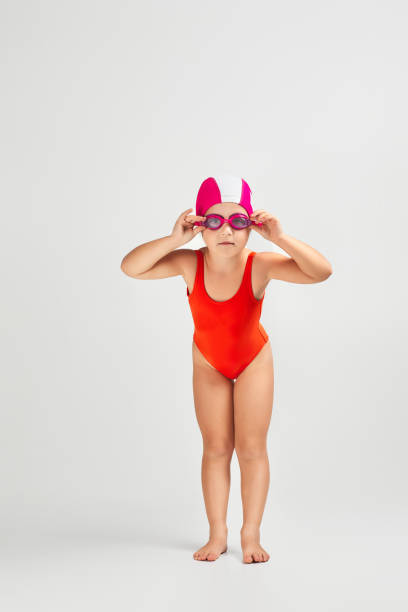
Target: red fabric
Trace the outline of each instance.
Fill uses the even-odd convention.
[[[255,251],[250,252],[247,258],[245,269],[241,285],[236,294],[228,300],[220,302],[212,299],[207,293],[204,284],[204,258],[202,250],[195,250],[197,257],[197,267],[193,290],[190,295],[187,287],[187,295],[195,326],[193,338],[198,348],[208,362],[228,378],[235,379],[255,357],[269,338],[265,330],[259,321],[261,314],[264,296],[259,300],[255,298],[252,290],[251,279],[252,264]]]

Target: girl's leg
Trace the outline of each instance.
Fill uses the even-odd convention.
[[[241,530],[241,541],[243,552],[244,562],[265,561],[269,560],[269,554],[260,546],[260,526],[266,501],[269,485],[269,462],[267,452],[267,433],[271,419],[274,387],[274,373],[272,351],[268,341],[258,355],[238,377],[235,382],[233,395],[234,409],[235,448],[241,471],[241,492],[243,507],[243,524]]]
[[[201,476],[204,499],[209,525],[209,538],[208,543],[194,553],[194,559],[214,561],[227,548],[227,528],[226,521],[230,484],[230,463],[234,448],[233,391],[233,381],[227,378],[207,362],[193,342],[193,391],[196,416],[203,440],[203,450]]]

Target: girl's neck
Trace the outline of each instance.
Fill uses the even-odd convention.
[[[209,248],[204,246],[203,253],[204,258],[207,268],[219,274],[229,274],[241,268],[245,263],[249,249],[244,248],[233,255],[228,257],[224,257],[210,252]],[[232,248],[231,246],[226,248]]]

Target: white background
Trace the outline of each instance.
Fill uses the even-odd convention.
[[[2,607],[7,610],[162,610],[270,607],[276,611],[405,610],[408,598],[402,582],[407,572],[407,390],[406,246],[407,226],[407,4],[401,1],[284,2],[134,2],[114,1],[25,2],[1,4],[1,288],[1,355],[0,492]],[[238,463],[234,454],[228,519],[229,551],[212,564],[195,561],[191,554],[207,541],[208,529],[200,483],[202,439],[194,414],[191,351],[193,324],[182,276],[149,283],[129,278],[119,268],[124,255],[139,244],[170,234],[179,213],[194,206],[198,187],[206,177],[224,172],[244,177],[252,188],[254,209],[264,208],[279,218],[285,232],[315,247],[330,261],[334,273],[326,282],[306,286],[272,280],[267,289],[261,320],[271,339],[275,366],[275,397],[268,442],[271,478],[260,541],[271,556],[269,563],[243,565],[239,537],[242,516]],[[254,231],[247,246],[256,251],[279,249]],[[200,235],[184,247],[199,248],[203,243]]]

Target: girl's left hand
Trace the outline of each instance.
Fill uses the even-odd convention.
[[[281,225],[278,219],[266,211],[260,209],[253,212],[250,216],[251,220],[257,223],[262,222],[262,225],[251,225],[250,228],[256,231],[261,234],[264,238],[273,242],[279,239],[279,237],[283,235],[283,230]]]

